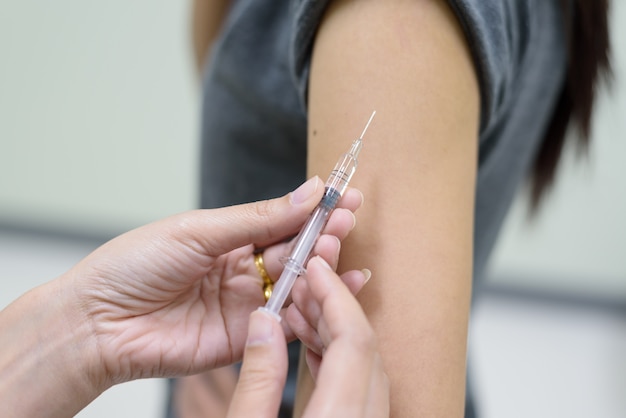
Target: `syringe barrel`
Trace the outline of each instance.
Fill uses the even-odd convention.
[[[326,183],[326,188],[338,191],[342,196],[357,168],[357,156],[361,146],[361,140],[357,140],[353,142],[350,151],[342,156],[337,163],[334,168]]]
[[[361,147],[361,140],[357,139],[352,144],[350,150],[339,159],[325,185],[326,189],[323,198],[311,215],[295,240],[290,256],[281,260],[285,267],[274,287],[272,294],[264,309],[274,314],[278,315],[288,296],[297,277],[305,272],[305,266],[316,242],[325,226],[333,210],[346,189],[357,167],[357,157]]]
[[[335,205],[340,196],[338,192],[333,189],[327,188],[324,197],[310,216],[307,222],[299,234],[296,239],[290,255],[289,260],[300,267],[300,273],[304,273],[304,267],[308,258],[311,253],[316,242],[326,224]],[[287,264],[285,259],[285,266]]]
[[[337,190],[326,188],[324,196],[316,208],[312,213],[304,226],[296,238],[290,256],[281,260],[285,267],[274,287],[272,294],[264,308],[275,314],[279,313],[290,292],[297,277],[305,272],[305,266],[314,246],[329,218],[341,195]]]
[[[280,318],[279,313],[287,298],[295,281],[300,274],[298,270],[290,268],[286,265],[278,281],[274,287],[270,298],[263,308],[273,314],[278,318]]]

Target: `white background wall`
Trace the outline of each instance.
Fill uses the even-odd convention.
[[[74,0],[47,2],[29,0],[0,0],[0,221],[109,235],[196,205],[197,187],[198,88],[189,51],[188,2],[134,0],[128,1],[89,2]],[[589,160],[574,164],[571,157],[563,168],[556,188],[539,218],[529,225],[525,218],[523,201],[516,203],[491,266],[494,278],[516,285],[626,298],[626,57],[626,3],[615,1],[613,19],[616,80],[609,95],[602,96],[594,130],[594,144]]]
[[[573,147],[566,153],[555,187],[538,217],[528,221],[526,202],[521,195],[517,200],[508,219],[493,258],[492,269],[494,280],[518,286],[555,291],[564,291],[577,295],[591,295],[595,297],[626,300],[626,2],[613,0],[612,29],[614,80],[599,98],[594,118],[592,146],[588,158],[579,155]]]

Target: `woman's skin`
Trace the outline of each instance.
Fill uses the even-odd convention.
[[[0,402],[5,417],[72,416],[105,390],[115,384],[139,378],[188,375],[241,360],[245,345],[250,313],[263,304],[262,281],[253,261],[254,248],[266,248],[264,255],[267,269],[275,274],[280,268],[279,256],[288,253],[288,244],[284,240],[297,232],[323,195],[323,182],[316,176],[293,192],[281,198],[221,209],[188,212],[142,227],[120,236],[99,248],[62,276],[27,293],[0,312]],[[361,205],[362,195],[351,188],[339,203],[315,249],[318,258],[335,267],[338,259],[339,243],[355,225],[353,212]],[[364,274],[356,270],[344,274],[341,278],[354,293],[364,284]],[[287,319],[281,325],[274,319],[271,327],[282,340],[295,338]],[[326,348],[342,336],[340,330],[329,338],[320,332]],[[317,312],[317,318],[305,311],[304,317],[319,322],[326,312]],[[307,299],[308,289],[300,287],[299,297]],[[368,327],[364,327],[364,335],[374,335]],[[323,304],[326,296],[322,295],[315,300]],[[254,367],[259,359],[246,367]]]

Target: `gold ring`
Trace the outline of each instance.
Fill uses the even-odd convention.
[[[265,300],[267,302],[270,298],[272,294],[274,284],[265,267],[262,252],[259,252],[254,255],[254,262],[257,269],[263,281],[262,287]]]

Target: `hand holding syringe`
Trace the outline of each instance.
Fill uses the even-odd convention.
[[[262,309],[268,311],[277,317],[286,300],[297,277],[305,273],[305,265],[310,256],[314,246],[338,201],[346,190],[347,186],[357,167],[357,158],[362,146],[363,137],[376,112],[374,110],[360,137],[353,142],[349,151],[339,159],[325,185],[325,192],[323,198],[313,212],[295,240],[295,244],[290,255],[281,259],[285,267],[274,287],[271,297]]]

